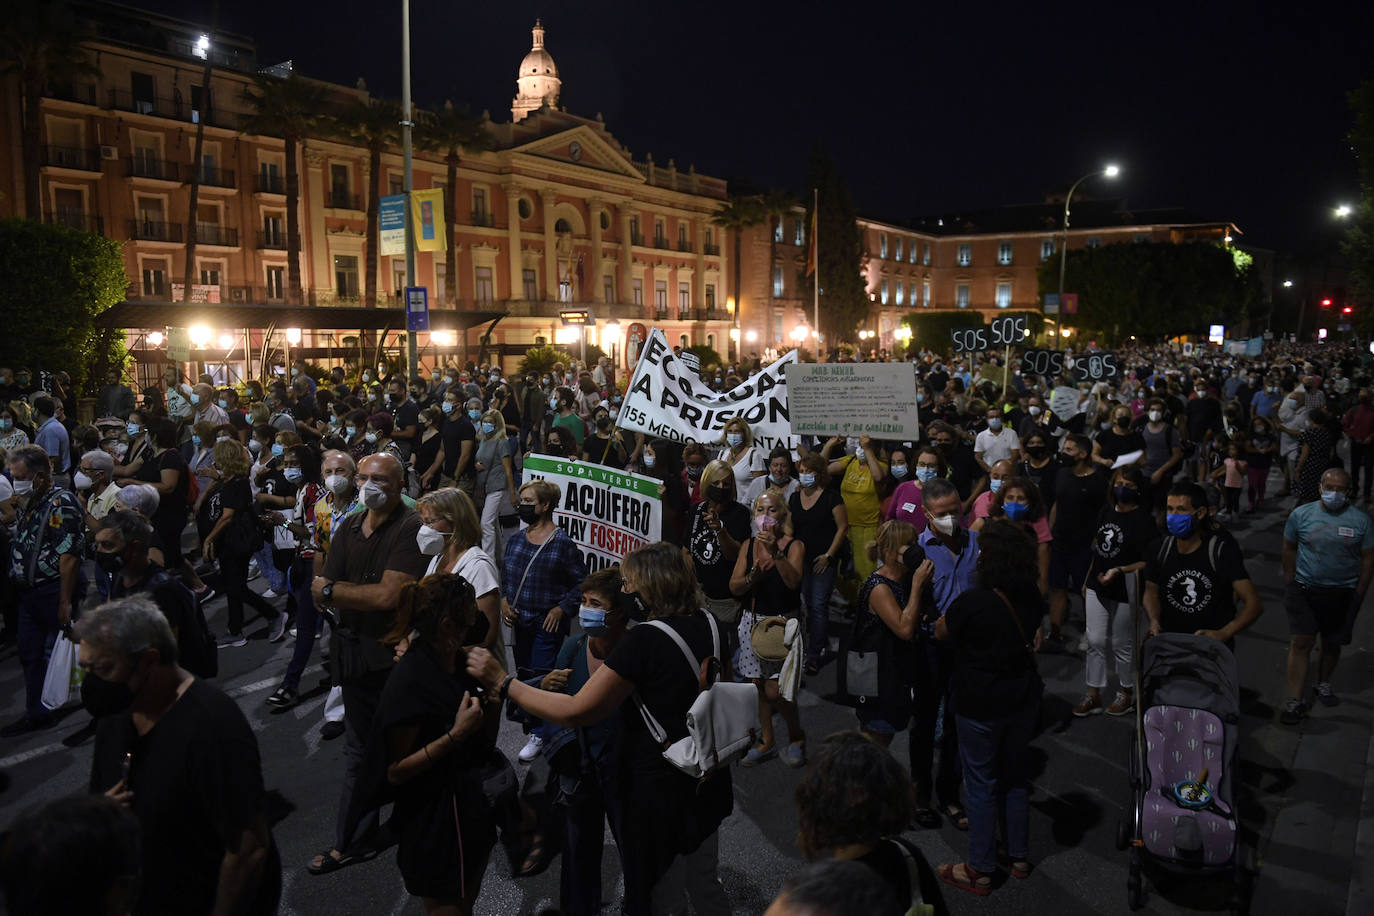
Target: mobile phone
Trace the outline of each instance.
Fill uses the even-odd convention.
[[[777,524],[777,520],[774,516],[764,515],[759,520],[758,524],[761,532],[768,531],[775,527]]]
[[[132,759],[132,753],[127,751],[124,755],[121,766],[121,779],[127,790],[129,783]]]

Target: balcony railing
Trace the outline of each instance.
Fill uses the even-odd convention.
[[[254,191],[260,193],[285,194],[285,182],[283,176],[276,174],[264,174],[260,172],[254,177]]]
[[[172,223],[142,219],[130,219],[128,223],[128,235],[130,239],[138,240],[180,243],[183,241],[183,226],[179,223]]]
[[[259,230],[256,235],[256,244],[258,249],[266,249],[285,250],[287,247],[287,236],[285,231],[271,231]]]
[[[359,211],[363,209],[360,204],[360,199],[358,195],[339,189],[332,189],[326,201],[326,206],[333,209],[345,209]]]
[[[478,210],[474,210],[471,214],[471,225],[483,227],[495,227],[495,218],[494,213]]]
[[[231,247],[236,247],[238,243],[238,232],[236,228],[222,226],[217,224],[197,223],[196,228],[197,242],[201,244]]]
[[[59,209],[55,212],[48,212],[44,214],[44,222],[53,225],[62,225],[71,228],[100,234],[104,233],[103,220],[99,215],[76,209]]]
[[[704,253],[707,255],[716,256],[720,255],[720,245],[708,243],[704,245]]]
[[[655,236],[653,244],[654,248],[662,250],[670,250],[670,247],[666,237],[660,236]]]
[[[642,234],[633,231],[630,236],[631,244],[635,246],[645,246],[644,238]]]
[[[202,167],[200,180],[202,185],[221,188],[232,189],[236,187],[236,177],[234,172],[228,169],[212,167]]]
[[[72,169],[93,172],[102,172],[99,150],[92,149],[52,145],[48,145],[43,148],[43,165],[47,166]]]
[[[677,248],[679,252],[692,252],[693,248],[692,243],[689,241],[679,239]]]
[[[107,108],[116,110],[198,124],[203,119],[206,124],[218,127],[233,128],[238,127],[239,113],[206,106],[196,108],[187,99],[180,97],[167,98],[154,96],[136,95],[131,90],[119,89],[109,89]]]
[[[172,161],[141,156],[136,156],[128,160],[127,173],[129,177],[154,179],[168,181],[178,181],[179,167],[178,163]]]
[[[64,84],[51,84],[44,95],[50,98],[95,106],[97,102],[97,94],[96,87],[92,84],[83,84],[68,83]]]

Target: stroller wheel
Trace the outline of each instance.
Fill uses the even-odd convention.
[[[1116,825],[1116,831],[1115,836],[1116,848],[1120,851],[1127,849],[1130,844],[1132,831],[1130,825],[1124,819],[1118,819]]]

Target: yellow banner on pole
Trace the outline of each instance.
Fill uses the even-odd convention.
[[[415,251],[445,251],[447,232],[445,227],[443,189],[411,190],[411,200]]]

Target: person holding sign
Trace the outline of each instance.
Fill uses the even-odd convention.
[[[866,581],[878,565],[869,555],[867,545],[876,535],[880,523],[881,489],[887,478],[887,464],[883,459],[880,444],[863,434],[853,455],[830,461],[828,471],[833,476],[842,473],[841,494],[847,511],[849,523],[848,537],[853,553],[856,574],[860,582]],[[842,444],[842,437],[836,436],[826,442],[821,454],[828,459],[835,447]]]

